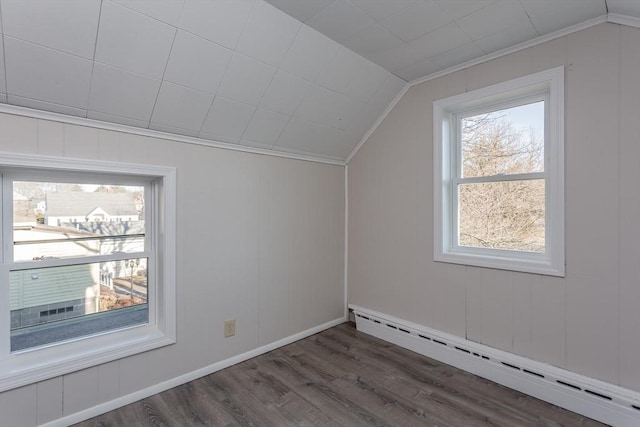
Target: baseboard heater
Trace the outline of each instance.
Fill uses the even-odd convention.
[[[357,306],[349,305],[354,314],[358,330],[450,365],[574,412],[613,426],[626,427],[640,427],[640,393],[506,352],[423,326]]]

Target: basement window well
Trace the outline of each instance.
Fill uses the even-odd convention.
[[[2,154],[0,160],[2,231],[0,306],[3,314],[0,318],[0,391],[31,383],[175,342],[175,170],[171,168],[92,161]]]
[[[434,260],[453,263],[560,276],[564,276],[564,193],[563,172],[564,71],[561,67],[437,101],[434,105],[434,236]]]

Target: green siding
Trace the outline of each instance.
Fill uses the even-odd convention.
[[[92,265],[77,265],[73,266],[56,267],[30,270],[14,271],[10,272],[10,294],[11,310],[14,310],[77,299],[85,297],[86,288],[96,285],[92,273]],[[37,274],[37,278],[32,277]]]

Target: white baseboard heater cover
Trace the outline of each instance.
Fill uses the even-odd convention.
[[[640,393],[581,375],[572,372],[496,349],[420,325],[357,306],[348,305],[354,313],[358,330],[426,356],[466,371],[558,406],[613,426],[626,427],[640,427]]]

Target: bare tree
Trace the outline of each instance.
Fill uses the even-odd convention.
[[[459,243],[464,246],[486,247],[541,252],[545,247],[545,191],[543,179],[524,179],[493,182],[469,183],[459,185]],[[485,114],[463,120],[462,139],[462,172],[464,178],[475,177],[502,176],[540,172],[544,171],[544,145],[540,136],[531,128],[528,133],[517,129],[505,118],[497,115]]]

